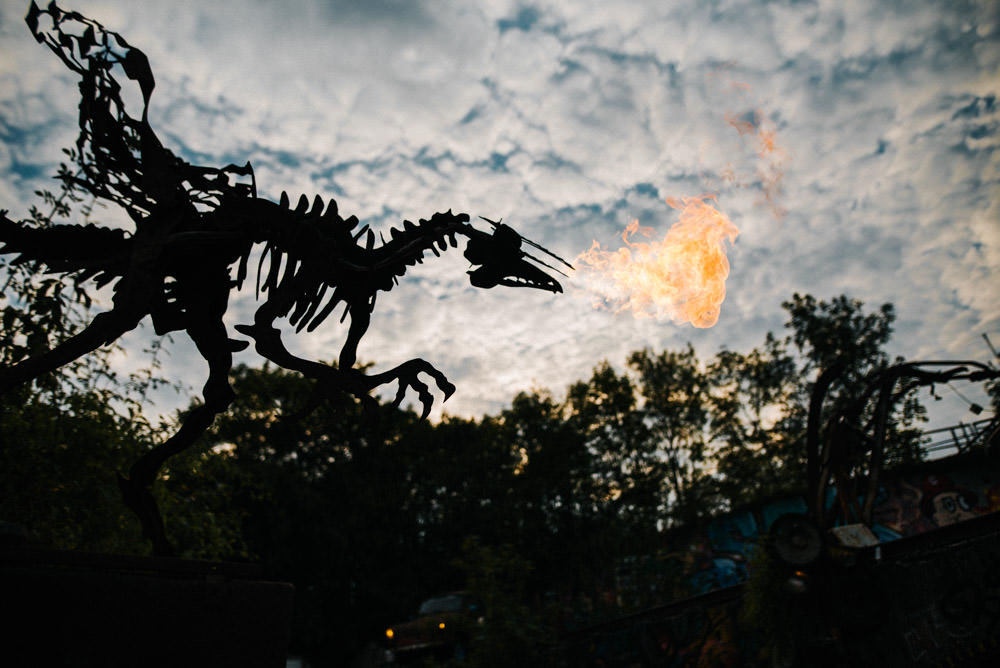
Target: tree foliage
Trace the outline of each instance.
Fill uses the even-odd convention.
[[[259,560],[269,576],[296,584],[293,648],[320,663],[334,663],[377,635],[385,624],[407,618],[424,596],[469,586],[494,599],[496,614],[517,613],[522,624],[498,623],[468,655],[483,666],[516,654],[522,665],[546,665],[542,646],[553,637],[545,629],[622,612],[620,602],[606,595],[615,588],[616,566],[633,555],[655,553],[671,531],[752,501],[801,491],[805,481],[805,427],[810,391],[818,371],[838,363],[845,371],[831,389],[828,413],[850,400],[852,389],[890,361],[884,351],[894,317],[890,304],[868,313],[860,302],[842,296],[826,302],[798,294],[783,305],[789,315],[785,337],[769,333],[760,346],[745,353],[725,349],[703,361],[690,345],[679,350],[636,350],[619,369],[605,360],[559,397],[546,389],[520,393],[498,415],[431,423],[386,405],[367,412],[352,396],[320,402],[312,382],[284,369],[239,367],[232,372],[236,401],[195,448],[168,463],[159,492],[173,542],[186,556]],[[0,426],[0,510],[4,519],[25,523],[45,543],[63,548],[135,551],[139,526],[124,512],[112,476],[161,435],[140,416],[123,384],[65,383],[54,380],[3,402]],[[909,395],[894,416],[892,457],[903,462],[920,455],[913,429],[922,407]],[[20,301],[7,301],[40,323],[52,317],[51,286],[33,294],[22,283]],[[5,363],[24,353],[28,338],[5,331]],[[497,584],[498,573],[515,574],[517,587],[507,590]],[[106,359],[98,357],[90,373],[106,372]],[[69,332],[73,326],[64,309],[60,320]]]
[[[124,377],[114,371],[111,360],[117,348],[107,346],[0,396],[0,519],[25,526],[36,543],[61,548],[122,552],[144,552],[136,520],[121,504],[115,475],[154,443],[159,429],[144,416],[147,392],[162,384],[154,349],[145,368]],[[41,273],[38,266],[10,261],[8,256],[0,256],[3,281],[0,291],[0,366],[10,366],[76,334],[85,324],[93,305],[87,291],[72,279],[62,275]],[[45,227],[71,216],[89,220],[90,208],[69,181],[63,178],[60,192],[38,191],[45,210],[32,205],[26,225]],[[177,509],[183,523],[186,507]]]
[[[747,353],[722,350],[708,368],[713,390],[711,398],[711,427],[718,449],[715,459],[717,470],[715,485],[719,499],[739,505],[740,500],[765,498],[789,491],[802,483],[801,477],[805,469],[804,437],[806,420],[806,406],[803,385],[806,376],[787,349],[787,344],[769,333],[762,346]]]

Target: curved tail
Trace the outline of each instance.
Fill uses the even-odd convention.
[[[74,186],[85,189],[95,196],[119,204],[137,221],[164,207],[177,211],[194,207],[215,208],[227,197],[252,197],[257,193],[250,163],[243,166],[229,165],[223,168],[192,166],[164,147],[148,123],[148,108],[155,83],[148,59],[142,51],[129,45],[124,38],[76,12],[62,10],[53,1],[44,10],[32,2],[25,20],[35,39],[50,48],[66,66],[80,76],[81,98],[79,120],[80,131],[72,157],[79,168],[79,174],[67,177]],[[128,109],[120,94],[124,87],[138,85],[144,103],[141,111]],[[126,75],[119,79],[118,68]]]
[[[0,209],[0,254],[16,254],[11,264],[32,263],[43,266],[47,272],[73,274],[79,282],[93,278],[99,287],[123,275],[127,269],[132,241],[123,231],[90,225],[56,225],[45,228],[30,227],[11,220]]]

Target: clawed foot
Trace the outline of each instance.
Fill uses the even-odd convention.
[[[413,389],[417,394],[423,408],[421,418],[426,419],[433,405],[434,398],[427,383],[419,379],[419,374],[423,373],[431,376],[442,393],[445,401],[456,391],[456,386],[447,380],[445,375],[423,359],[412,359],[387,372],[373,375],[368,378],[372,381],[372,388],[394,381],[398,381],[398,389],[392,405],[398,407],[402,404],[408,389]]]

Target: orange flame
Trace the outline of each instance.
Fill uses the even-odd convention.
[[[739,231],[726,215],[709,203],[716,196],[707,195],[699,197],[685,197],[679,202],[671,197],[666,200],[668,205],[682,212],[661,242],[636,240],[636,235],[652,239],[652,228],[640,227],[636,219],[621,233],[625,246],[615,251],[604,250],[596,240],[590,249],[576,258],[586,276],[594,278],[595,307],[611,307],[618,311],[631,310],[636,317],[669,317],[678,322],[690,322],[694,327],[707,328],[717,323],[725,293],[725,283],[730,267],[725,252],[724,239],[733,243]]]

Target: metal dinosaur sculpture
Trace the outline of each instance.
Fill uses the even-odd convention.
[[[252,323],[233,328],[253,341],[255,350],[268,360],[316,380],[324,392],[349,392],[371,405],[371,390],[394,381],[399,382],[394,404],[399,405],[410,388],[417,392],[425,418],[435,400],[421,373],[432,379],[446,400],[456,389],[439,370],[423,359],[412,359],[382,373],[367,374],[356,367],[358,344],[368,328],[378,292],[390,290],[408,267],[420,262],[428,250],[436,255],[466,237],[465,256],[475,268],[468,272],[473,286],[487,288],[499,285],[562,292],[561,284],[537,265],[559,271],[523,250],[525,242],[569,267],[564,261],[500,223],[487,220],[493,227],[491,234],[472,227],[468,214],[438,213],[416,224],[406,221],[377,246],[373,232],[365,226],[356,232],[357,217],[342,218],[335,201],[302,197],[292,209],[284,192],[278,204],[258,197],[251,164],[218,168],[190,165],[161,144],[147,120],[154,81],[146,55],[98,23],[52,4],[42,10],[32,1],[25,20],[37,41],[48,46],[80,79],[79,137],[72,152],[77,172],[63,171],[64,185],[121,206],[135,224],[133,233],[89,225],[55,225],[41,229],[10,220],[0,211],[0,254],[16,254],[15,262],[31,262],[40,270],[70,275],[79,283],[91,279],[98,287],[114,282],[112,308],[97,315],[78,333],[44,353],[0,370],[0,394],[112,342],[150,316],[157,335],[185,330],[210,368],[201,404],[192,409],[175,434],[142,456],[119,481],[125,503],[138,515],[155,554],[173,554],[150,487],[167,459],[189,447],[235,399],[229,380],[233,352],[246,348],[250,342],[232,338],[223,320],[231,290],[244,284],[253,247],[263,244],[257,279],[258,306]],[[336,367],[300,357],[286,349],[274,321],[286,317],[296,331],[316,329],[342,303],[350,324]],[[122,99],[122,85],[137,85],[143,101],[141,118],[130,116]],[[118,67],[132,83],[114,78]]]

